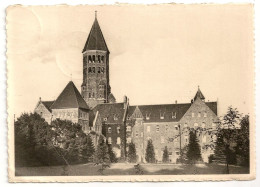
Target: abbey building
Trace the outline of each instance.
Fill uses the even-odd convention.
[[[195,129],[200,128],[201,130],[198,135],[203,161],[208,162],[208,156],[213,153],[213,145],[216,138],[214,134],[216,128],[217,114],[217,102],[206,102],[204,96],[199,88],[191,102],[187,103],[174,103],[158,105],[143,105],[129,106],[129,100],[126,96],[121,104],[117,102],[111,91],[109,76],[109,55],[110,53],[99,24],[96,17],[91,29],[82,52],[83,58],[83,78],[80,93],[72,81],[70,81],[55,101],[43,101],[40,99],[36,106],[35,111],[43,117],[50,124],[52,120],[59,119],[70,120],[73,122],[81,124],[85,133],[95,132],[93,138],[94,145],[97,145],[98,137],[102,136],[106,137],[107,143],[112,145],[114,151],[119,158],[126,160],[129,143],[134,142],[136,149],[138,162],[145,162],[145,152],[148,140],[152,140],[154,147],[156,161],[161,163],[163,155],[163,151],[166,146],[169,152],[169,158],[172,163],[176,163],[181,151],[189,143],[189,129]]]

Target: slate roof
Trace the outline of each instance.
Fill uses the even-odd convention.
[[[176,122],[180,121],[180,120],[191,106],[191,103],[186,103],[182,104],[173,104],[153,105],[138,105],[138,107],[142,114],[144,118],[143,120],[146,122]],[[205,102],[205,103],[217,116],[217,102]],[[137,106],[129,106],[128,114],[127,117],[131,117],[131,116],[134,112]],[[163,120],[162,118],[161,120],[160,115],[164,116]],[[149,119],[145,118],[148,117],[149,117]],[[175,116],[176,113],[176,118]]]
[[[217,102],[205,102],[205,103],[217,116]]]
[[[191,105],[191,103],[187,103],[183,104],[173,104],[153,105],[138,105],[138,107],[140,110],[144,118],[144,121],[147,122],[178,122],[183,116],[190,107]],[[131,116],[133,113],[136,107],[137,106],[130,106],[128,116]],[[162,120],[160,117],[160,115],[165,117]],[[149,118],[148,120],[146,117],[147,115]],[[175,116],[176,113],[176,118]]]
[[[102,104],[98,104],[93,110],[94,112],[99,111],[99,112],[102,122],[109,123],[121,123],[123,122],[124,114],[126,109],[124,109],[124,103],[106,103]],[[114,117],[114,115],[117,119],[116,121]]]
[[[52,104],[56,101],[41,101],[41,102],[51,113],[51,108]]]
[[[205,98],[201,91],[199,87],[198,86],[198,90],[194,98],[194,101],[198,98],[202,99],[200,100],[205,100]]]
[[[97,19],[96,17],[95,19],[90,32],[89,34],[83,50],[82,53],[83,53],[87,50],[98,50],[109,51],[107,46],[103,35]]]
[[[59,109],[70,108],[74,108],[89,109],[88,105],[86,103],[82,97],[78,90],[72,81],[70,81],[66,86],[59,96],[58,97],[56,101],[55,101],[51,107],[51,109]]]

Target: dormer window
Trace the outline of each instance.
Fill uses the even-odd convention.
[[[147,114],[146,112],[146,120],[150,120],[150,114]]]
[[[172,112],[172,119],[176,119],[176,112]]]
[[[115,121],[118,120],[118,114],[117,116],[115,113],[114,118]]]
[[[164,119],[164,113],[160,113],[160,119]]]

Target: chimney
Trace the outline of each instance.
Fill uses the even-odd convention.
[[[175,104],[177,104],[177,100],[175,100]]]
[[[128,100],[127,96],[124,96],[124,102],[123,100],[124,104],[124,109],[126,109],[128,105]]]

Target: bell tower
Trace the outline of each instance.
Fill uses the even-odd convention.
[[[90,108],[92,108],[101,103],[108,103],[108,97],[111,92],[109,81],[109,51],[105,41],[100,27],[97,18],[97,13],[95,10],[95,19],[82,52],[83,54],[83,81],[81,87],[81,92],[82,96]]]

